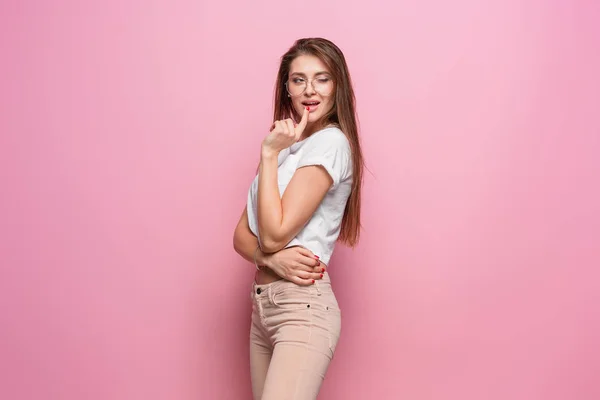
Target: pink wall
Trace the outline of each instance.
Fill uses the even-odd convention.
[[[331,37],[345,52],[355,81],[365,155],[371,172],[365,175],[363,240],[355,251],[338,248],[330,269],[344,314],[343,336],[323,390],[323,399],[547,400],[600,399],[600,275],[600,84],[599,5],[593,1],[412,1],[393,4],[339,0],[316,3],[256,2],[115,1],[84,5],[78,1],[12,1],[0,4],[0,206],[0,340],[0,399],[49,399],[175,399],[249,399],[247,340],[253,267],[232,251],[232,235],[257,163],[259,144],[270,123],[272,87],[279,57],[299,36]]]

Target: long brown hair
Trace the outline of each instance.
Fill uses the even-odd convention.
[[[350,143],[352,155],[353,175],[352,190],[345,209],[338,240],[347,245],[353,247],[358,243],[360,232],[361,189],[362,185],[364,162],[360,145],[355,107],[355,97],[350,76],[344,55],[340,49],[332,42],[323,38],[304,38],[296,41],[292,47],[282,56],[275,87],[274,106],[274,121],[285,119],[292,116],[299,122],[299,117],[294,108],[291,100],[287,95],[285,84],[288,78],[292,61],[297,57],[303,55],[311,55],[319,58],[327,67],[332,76],[335,86],[334,106],[331,111],[322,117],[319,125],[324,126],[331,124],[337,125],[346,136]]]

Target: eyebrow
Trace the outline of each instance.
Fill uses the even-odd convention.
[[[315,72],[315,76],[327,74],[325,75],[332,75],[329,72],[325,71],[320,71],[316,73]],[[299,72],[294,72],[289,75],[298,75],[306,77],[307,75],[303,73]]]

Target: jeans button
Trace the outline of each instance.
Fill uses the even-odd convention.
[[[259,287],[256,292],[256,293],[260,295],[262,291]]]

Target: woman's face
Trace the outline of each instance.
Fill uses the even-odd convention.
[[[330,111],[333,106],[334,100],[334,84],[332,76],[327,68],[319,58],[311,55],[301,55],[294,59],[291,64],[287,84],[287,89],[291,99],[295,111],[301,116],[307,106],[310,112],[308,123],[309,127]]]

